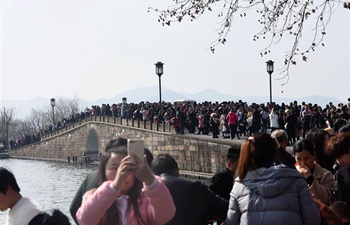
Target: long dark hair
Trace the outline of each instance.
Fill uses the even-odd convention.
[[[277,144],[275,140],[270,135],[257,133],[253,137],[249,137],[246,141],[242,143],[241,148],[240,155],[238,163],[237,171],[239,179],[243,180],[246,175],[249,171],[253,170],[258,167],[267,167],[271,165],[277,158]]]
[[[293,149],[293,153],[296,154],[296,153],[304,151],[304,150],[309,152],[310,154],[314,156],[315,155],[315,151],[313,146],[311,142],[312,141],[310,141],[306,139],[302,139],[300,140],[299,140],[294,144]]]
[[[335,169],[333,167],[335,160],[332,159],[326,155],[325,150],[325,139],[326,137],[330,137],[328,133],[322,129],[316,128],[314,128],[307,133],[305,139],[309,140],[313,145],[315,150],[316,156],[317,161],[320,166],[328,170],[334,174],[335,173]]]
[[[106,151],[101,155],[100,160],[100,164],[98,172],[98,182],[99,186],[107,180],[106,173],[106,166],[109,159],[112,153],[120,154],[127,156],[127,149],[126,145],[121,145],[110,143],[106,147]],[[132,206],[139,224],[145,223],[143,219],[141,218],[140,213],[138,206],[138,200],[141,194],[141,190],[143,186],[142,182],[134,176],[135,181],[133,186],[127,193],[129,197],[128,200],[128,211]],[[106,225],[114,225],[118,223],[119,219],[117,206],[113,203],[107,211],[104,219],[101,224]]]

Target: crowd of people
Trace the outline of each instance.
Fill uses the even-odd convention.
[[[336,130],[350,118],[350,98],[348,104],[340,103],[336,105],[331,102],[325,106],[303,102],[300,104],[296,101],[285,104],[286,103],[279,104],[273,103],[259,104],[255,103],[249,104],[240,100],[237,102],[232,101],[218,102],[207,102],[198,103],[194,102],[154,103],[147,102],[133,103],[126,103],[94,105],[90,107],[85,107],[84,111],[71,116],[70,118],[62,118],[58,121],[36,131],[24,135],[15,140],[10,140],[11,148],[17,147],[33,143],[41,140],[41,136],[48,134],[91,116],[102,116],[119,117],[144,121],[150,121],[156,123],[167,123],[172,125],[178,134],[184,134],[185,132],[193,134],[212,135],[213,138],[219,138],[221,132],[222,137],[239,138],[242,136],[249,136],[257,132],[266,133],[268,130],[283,129],[288,133],[289,140],[288,141],[290,146],[301,138],[305,138],[306,133],[313,128],[318,128],[329,127]]]
[[[132,103],[104,104],[101,107],[97,105],[85,108],[81,115],[90,116],[112,116],[138,120],[143,121],[151,121],[155,123],[160,123],[164,122],[169,123],[175,128],[177,134],[184,134],[184,132],[195,134],[210,135],[214,138],[218,138],[220,133],[225,137],[238,138],[251,135],[257,132],[266,133],[269,128],[272,131],[276,129],[283,129],[287,131],[290,146],[302,137],[305,138],[305,134],[313,128],[319,128],[328,127],[336,129],[345,122],[342,120],[348,121],[350,117],[350,98],[348,104],[339,103],[337,106],[330,102],[325,106],[303,102],[300,104],[296,101],[286,104],[285,103],[279,104],[274,103],[260,104],[253,103],[249,104],[240,100],[237,102],[232,101],[218,102],[204,102],[200,103],[192,102],[159,103],[141,102],[137,104]]]
[[[229,148],[226,157],[225,169],[214,175],[208,186],[200,181],[190,181],[180,177],[179,167],[174,157],[169,154],[152,155],[152,151],[145,148],[143,160],[135,155],[128,155],[126,139],[120,137],[109,141],[101,155],[99,169],[87,176],[77,191],[70,206],[70,213],[77,225],[118,224],[176,225],[183,224],[206,225],[215,222],[229,225],[234,224],[350,224],[350,131],[349,108],[344,105],[333,106],[331,103],[324,108],[303,103],[299,106],[296,102],[287,105],[253,105],[245,107],[244,103],[225,102],[225,103],[182,104],[176,106],[164,105],[159,109],[156,122],[174,118],[180,119],[180,135],[186,128],[189,133],[200,132],[205,135],[212,131],[214,139],[222,131],[221,118],[223,118],[223,125],[227,124],[232,139],[244,135],[248,136],[239,149]],[[0,167],[0,211],[9,210],[6,225],[19,224],[69,224],[66,215],[57,210],[51,215],[44,211],[38,209],[38,203],[31,199],[20,194],[20,189],[13,174],[8,169]],[[141,111],[142,120],[151,119],[152,113],[147,103],[134,106]],[[200,116],[207,117],[216,118],[217,127],[213,128],[209,119],[210,128],[201,127]],[[239,130],[240,125],[247,119],[247,130]],[[293,154],[289,154],[286,150],[287,145],[293,146]],[[158,114],[163,110],[170,113],[168,117],[164,114]],[[272,130],[271,134],[267,132],[268,127]],[[297,136],[298,129],[302,131]],[[144,109],[149,112],[143,114]],[[195,117],[197,122],[192,123]]]
[[[128,155],[127,140],[123,138],[117,138],[109,141],[101,155],[99,169],[88,175],[77,191],[70,205],[70,213],[75,222],[80,225],[117,224],[178,225],[183,224],[206,225],[215,222],[228,225],[235,224],[329,224],[350,224],[350,124],[349,121],[333,131],[323,128],[314,128],[307,132],[304,138],[293,143],[293,155],[289,154],[285,149],[289,142],[288,133],[282,129],[276,129],[271,134],[257,132],[243,141],[240,149],[229,148],[226,155],[226,164],[224,169],[213,176],[208,186],[200,181],[192,181],[181,178],[178,165],[174,157],[169,154],[161,154],[154,156],[149,149],[144,148],[144,160],[135,154]],[[7,225],[34,224],[70,224],[66,216],[58,208],[52,215],[39,209],[38,204],[33,199],[20,195],[20,189],[13,174],[8,169],[0,167],[0,211],[8,210]]]

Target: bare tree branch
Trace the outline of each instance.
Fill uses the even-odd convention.
[[[3,111],[1,108],[0,111],[0,142],[2,142],[6,148],[8,148],[9,134],[11,133],[11,129],[13,129],[12,125],[14,125],[13,122],[16,113],[16,109],[11,107],[9,108],[5,108],[4,106]]]
[[[285,52],[284,59],[284,65],[280,70],[281,76],[277,79],[286,80],[282,85],[288,83],[289,77],[289,70],[291,65],[296,65],[297,59],[307,61],[307,55],[310,51],[314,51],[319,45],[325,46],[323,40],[326,33],[326,28],[329,23],[334,11],[340,5],[347,9],[350,9],[350,3],[343,0],[323,0],[319,1],[309,0],[211,0],[173,0],[174,4],[166,9],[158,9],[150,7],[148,8],[159,13],[158,20],[162,25],[170,25],[174,22],[181,22],[186,18],[192,21],[198,18],[208,11],[212,11],[214,6],[215,7],[222,3],[221,9],[218,14],[220,20],[217,38],[211,44],[210,50],[214,53],[217,45],[226,43],[233,21],[235,15],[246,18],[248,11],[255,11],[259,16],[258,22],[262,29],[254,35],[253,40],[255,41],[263,39],[270,38],[269,44],[259,52],[262,57],[270,53],[271,46],[278,44],[283,39],[292,37],[292,43],[290,49]],[[303,36],[303,31],[311,34],[312,40],[307,44],[305,49],[301,49],[300,42]],[[306,27],[314,27],[309,30],[305,30]]]

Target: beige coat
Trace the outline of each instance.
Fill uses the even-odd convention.
[[[312,174],[314,178],[314,180],[311,186],[309,186],[309,189],[314,196],[315,197],[325,204],[329,205],[330,202],[332,198],[334,190],[335,190],[335,180],[333,177],[332,173],[326,169],[322,168],[320,165],[315,162],[315,164],[314,169]]]

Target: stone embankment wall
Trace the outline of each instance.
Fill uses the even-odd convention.
[[[179,165],[180,170],[201,173],[215,173],[225,167],[225,156],[228,148],[232,146],[233,142],[229,140],[205,139],[200,137],[200,135],[176,135],[168,133],[147,130],[125,126],[99,122],[89,122],[72,129],[30,145],[16,149],[10,151],[12,157],[27,157],[42,158],[64,160],[68,161],[68,157],[74,156],[80,159],[84,152],[88,150],[88,145],[91,141],[91,135],[95,137],[95,144],[100,152],[104,151],[105,145],[109,140],[117,137],[130,138],[142,138],[145,142],[145,146],[155,155],[163,153],[167,153],[171,155],[175,158]],[[239,145],[233,147],[239,148]]]

